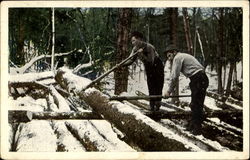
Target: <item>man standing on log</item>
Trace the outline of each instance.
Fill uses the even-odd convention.
[[[126,66],[130,65],[138,58],[143,62],[145,69],[145,70],[147,77],[147,83],[148,87],[149,95],[162,95],[162,92],[164,80],[164,67],[163,63],[158,54],[156,51],[154,46],[144,41],[143,34],[139,32],[136,31],[131,34],[131,42],[133,46],[133,48],[131,54],[132,55],[138,51],[139,51],[139,54],[130,60],[125,63],[124,66]],[[161,105],[161,98],[158,99],[150,100],[150,105],[151,111],[158,111]]]
[[[167,57],[170,62],[172,62],[172,67],[170,80],[169,84],[168,89],[164,94],[165,97],[168,97],[173,91],[176,84],[175,83],[181,72],[187,77],[191,80],[190,81],[189,85],[191,90],[191,101],[190,105],[192,113],[192,117],[187,126],[187,130],[191,131],[193,134],[197,135],[201,134],[201,125],[203,121],[204,117],[203,116],[203,108],[206,92],[209,82],[208,78],[204,70],[204,67],[200,64],[196,58],[189,54],[184,53],[180,53],[173,45],[170,45],[166,50],[165,52]]]

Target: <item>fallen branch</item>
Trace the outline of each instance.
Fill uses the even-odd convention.
[[[34,63],[40,60],[47,58],[51,58],[51,55],[41,55],[32,59],[27,63],[23,66],[19,68],[17,68],[17,72],[20,74],[22,74],[26,72]],[[74,50],[64,53],[58,53],[54,55],[55,57],[64,56],[71,54],[77,51],[79,51],[80,53],[81,50],[74,49]]]
[[[76,67],[74,68],[72,72],[74,73],[78,73],[81,69],[90,67],[90,65],[91,67],[93,62],[92,61],[92,57],[89,50],[89,48],[88,46],[86,51],[89,56],[89,62],[84,64],[80,64]]]

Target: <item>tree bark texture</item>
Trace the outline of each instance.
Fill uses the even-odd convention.
[[[170,43],[174,45],[176,48],[177,46],[177,27],[178,23],[177,25],[178,19],[178,8],[169,8],[168,11],[169,18],[168,19],[170,26]],[[179,95],[179,78],[177,78],[176,83],[175,81],[176,85],[176,86],[172,94],[173,95]],[[172,98],[172,102],[174,103],[178,103],[179,102],[179,98]],[[172,68],[172,61],[171,63],[171,70]]]
[[[117,64],[124,60],[125,58],[129,56],[128,48],[129,42],[129,35],[131,24],[132,13],[132,9],[124,8],[122,8],[118,10],[119,17],[118,22],[118,27],[117,25],[118,31],[117,45],[116,64]],[[115,94],[117,95],[125,91],[127,91],[128,80],[128,76],[129,72],[128,71],[128,67],[123,67],[114,71],[115,87]]]
[[[221,8],[219,10],[219,18],[218,22],[219,20],[218,36],[218,57],[217,64],[218,66],[217,65],[218,72],[217,70],[218,74],[218,92],[219,94],[223,94],[222,79],[222,68],[223,64],[224,50],[224,10],[225,9]]]
[[[65,124],[69,131],[77,138],[86,149],[86,151],[131,151],[129,152],[134,151],[131,147],[124,142],[120,141],[116,135],[113,131],[111,127],[111,125],[104,131],[101,130],[102,126],[107,126],[108,121],[101,121],[97,122],[93,121],[82,121],[76,120],[78,121],[66,121]]]
[[[87,103],[98,113],[103,115],[105,119],[106,119],[112,123],[120,130],[126,134],[135,143],[144,151],[185,151],[195,149],[190,146],[188,147],[189,144],[184,145],[185,140],[180,141],[174,137],[173,139],[174,133],[160,125],[148,117],[143,115],[129,106],[119,102],[113,101],[109,102],[108,98],[99,91],[92,88],[78,94],[85,100],[86,104]]]
[[[229,74],[228,77],[226,89],[226,94],[224,95],[229,96],[231,92],[231,90],[232,81],[234,66],[235,68],[235,62],[230,62]]]

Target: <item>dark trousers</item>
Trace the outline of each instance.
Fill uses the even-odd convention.
[[[156,57],[154,61],[154,64],[146,63],[144,63],[145,68],[147,77],[147,83],[148,87],[149,95],[162,95],[162,91],[164,82],[164,66],[160,58],[158,57]],[[154,106],[156,106],[159,108],[161,104],[161,98],[158,99],[150,100],[150,105],[151,109],[154,109]]]
[[[191,77],[190,78],[191,81],[189,85],[191,90],[191,103],[190,105],[192,113],[191,123],[198,125],[202,125],[200,124],[202,123],[204,118],[203,115],[203,108],[206,92],[209,82],[208,78],[204,71],[200,71]]]

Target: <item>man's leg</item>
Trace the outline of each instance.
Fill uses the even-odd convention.
[[[206,90],[208,86],[208,80],[206,76],[202,75],[200,76],[198,76],[195,80],[191,81],[190,85],[191,91],[191,99],[192,97],[190,108],[191,106],[192,114],[191,122],[188,128],[192,130],[194,134],[201,134],[201,125],[203,121],[204,118],[203,113],[203,108],[206,92]]]

